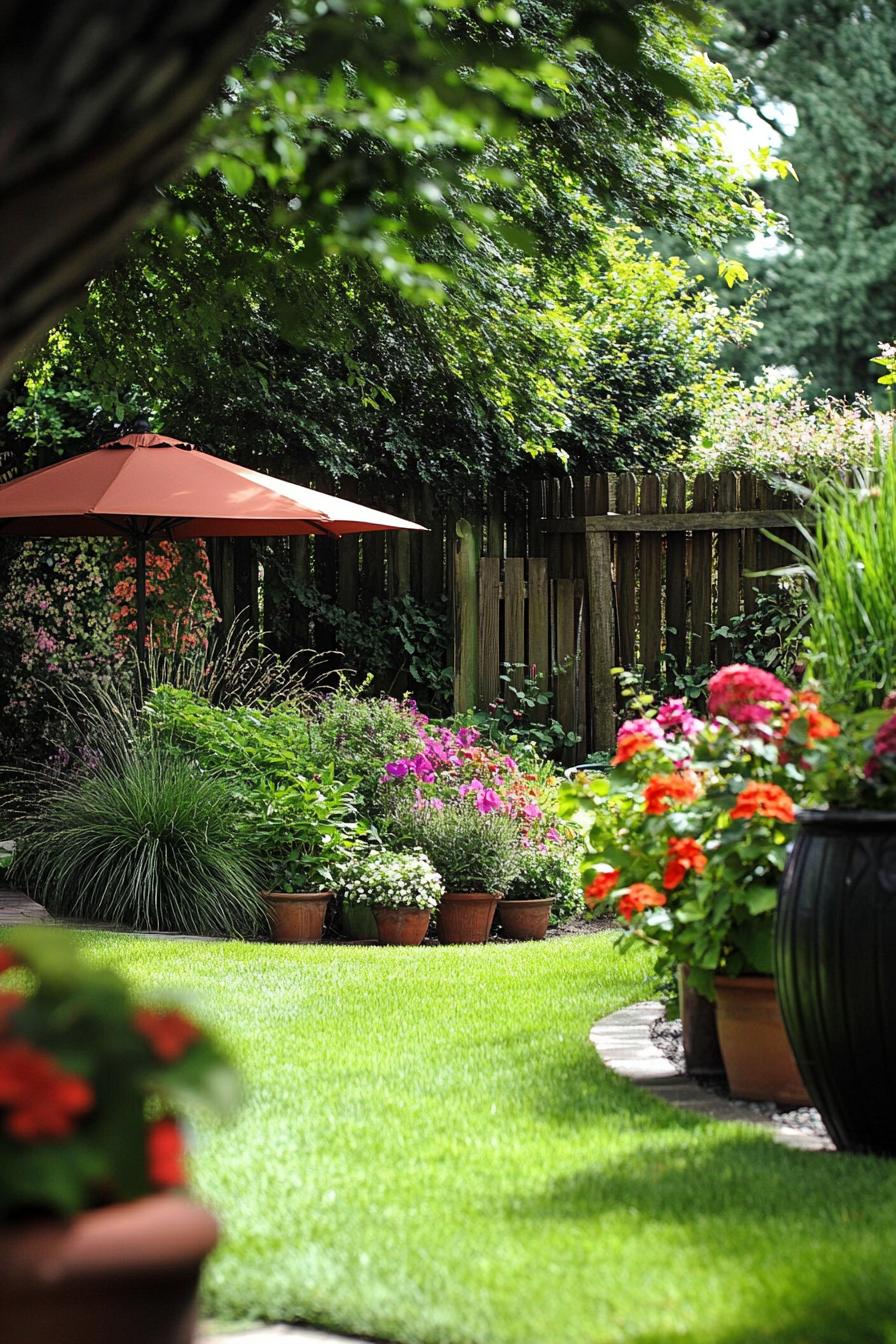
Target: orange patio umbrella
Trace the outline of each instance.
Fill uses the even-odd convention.
[[[0,534],[40,536],[124,536],[135,545],[137,650],[141,659],[146,655],[146,547],[149,540],[294,535],[308,534],[335,537],[350,533],[399,529],[424,530],[419,524],[269,476],[198,450],[194,445],[163,435],[138,431],[0,486]]]

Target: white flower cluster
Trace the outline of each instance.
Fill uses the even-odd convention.
[[[408,907],[431,910],[436,908],[444,892],[444,885],[439,874],[426,856],[418,852],[398,852],[383,849],[370,851],[365,857],[347,865],[341,887],[343,898],[347,903],[371,906],[379,905],[393,908]]]

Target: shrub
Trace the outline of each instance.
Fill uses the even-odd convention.
[[[577,867],[574,852],[571,846],[561,842],[554,844],[547,843],[522,849],[518,857],[518,871],[505,893],[508,900],[530,900],[551,899],[559,909],[565,910],[571,906],[570,915],[581,904],[575,899],[579,891]]]
[[[310,723],[309,756],[319,766],[332,764],[337,780],[353,781],[363,814],[375,819],[380,815],[383,805],[383,776],[385,763],[416,749],[418,728],[427,722],[425,716],[419,714],[413,701],[367,697],[343,683],[335,692],[321,699]]]
[[[345,866],[340,889],[343,899],[350,904],[396,908],[406,907],[432,910],[436,908],[444,891],[442,879],[429,859],[424,854],[381,849],[372,851]]]
[[[506,892],[517,873],[520,842],[519,826],[511,817],[499,812],[481,813],[470,799],[459,800],[438,807],[411,803],[405,799],[398,807],[388,827],[389,842],[396,846],[422,850],[437,870],[448,892]]]
[[[56,915],[119,925],[133,929],[207,935],[250,935],[261,929],[264,916],[259,898],[260,872],[229,785],[224,780],[198,774],[189,761],[151,740],[91,768],[57,774],[27,802],[18,819],[20,828],[12,876]]]

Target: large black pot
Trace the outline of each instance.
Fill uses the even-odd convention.
[[[896,812],[845,811],[803,812],[781,888],[776,924],[775,971],[782,1015],[806,1086],[838,1149],[896,1156]]]

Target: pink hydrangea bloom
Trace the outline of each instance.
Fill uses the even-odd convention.
[[[790,705],[792,698],[790,690],[773,674],[762,669],[748,665],[734,664],[721,669],[708,681],[708,710],[713,717],[723,717],[736,724],[747,725],[769,722],[776,710]]]

